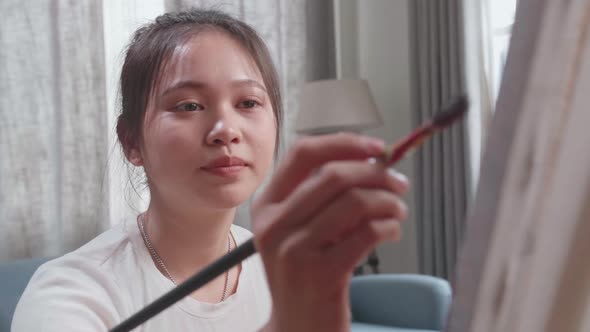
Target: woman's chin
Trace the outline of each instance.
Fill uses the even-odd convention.
[[[211,207],[215,209],[221,209],[219,210],[230,209],[234,209],[238,207],[244,203],[247,199],[239,200],[231,200],[225,199],[227,200],[221,200],[217,202],[215,203],[217,204],[211,204]]]
[[[205,205],[213,209],[231,209],[236,208],[245,202],[249,199],[252,193],[250,192],[223,191],[222,191],[218,192],[212,192],[205,196],[200,199]]]

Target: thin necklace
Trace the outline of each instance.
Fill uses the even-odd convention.
[[[139,225],[139,229],[142,236],[145,244],[152,257],[158,264],[165,275],[174,285],[178,285],[172,276],[159,255],[153,246],[146,231],[145,232],[144,218],[143,214],[138,216]],[[227,270],[225,274],[225,278],[223,291],[221,301],[225,301],[227,294],[227,290],[229,278],[229,270]],[[231,251],[231,238],[229,233],[228,236],[228,253],[232,252]]]

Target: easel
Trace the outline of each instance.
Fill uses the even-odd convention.
[[[467,234],[457,271],[454,303],[447,330],[453,332],[473,331],[477,332],[590,331],[590,194],[590,0],[520,0],[503,82],[484,156],[478,193],[468,223]]]

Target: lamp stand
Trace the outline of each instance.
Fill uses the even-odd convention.
[[[376,274],[380,273],[379,268],[379,259],[376,250],[372,250],[365,261],[363,263],[356,267],[353,274],[356,276],[357,275],[364,275],[365,273],[365,265],[368,265],[372,274]]]

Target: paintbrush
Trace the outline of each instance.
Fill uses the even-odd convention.
[[[464,96],[460,96],[452,99],[431,119],[401,140],[385,148],[385,154],[379,157],[380,161],[386,165],[391,166],[395,164],[404,157],[407,152],[418,147],[428,138],[436,132],[445,128],[453,123],[457,120],[461,119],[468,109],[468,99]]]
[[[204,285],[247,258],[256,252],[254,241],[250,239],[188,279],[112,329],[111,332],[126,332],[130,331]],[[467,112],[468,106],[467,97],[461,96],[453,99],[429,121],[424,124],[400,141],[386,148],[384,154],[378,159],[388,166],[394,165],[410,150],[416,148],[434,133],[448,126],[458,120]]]

